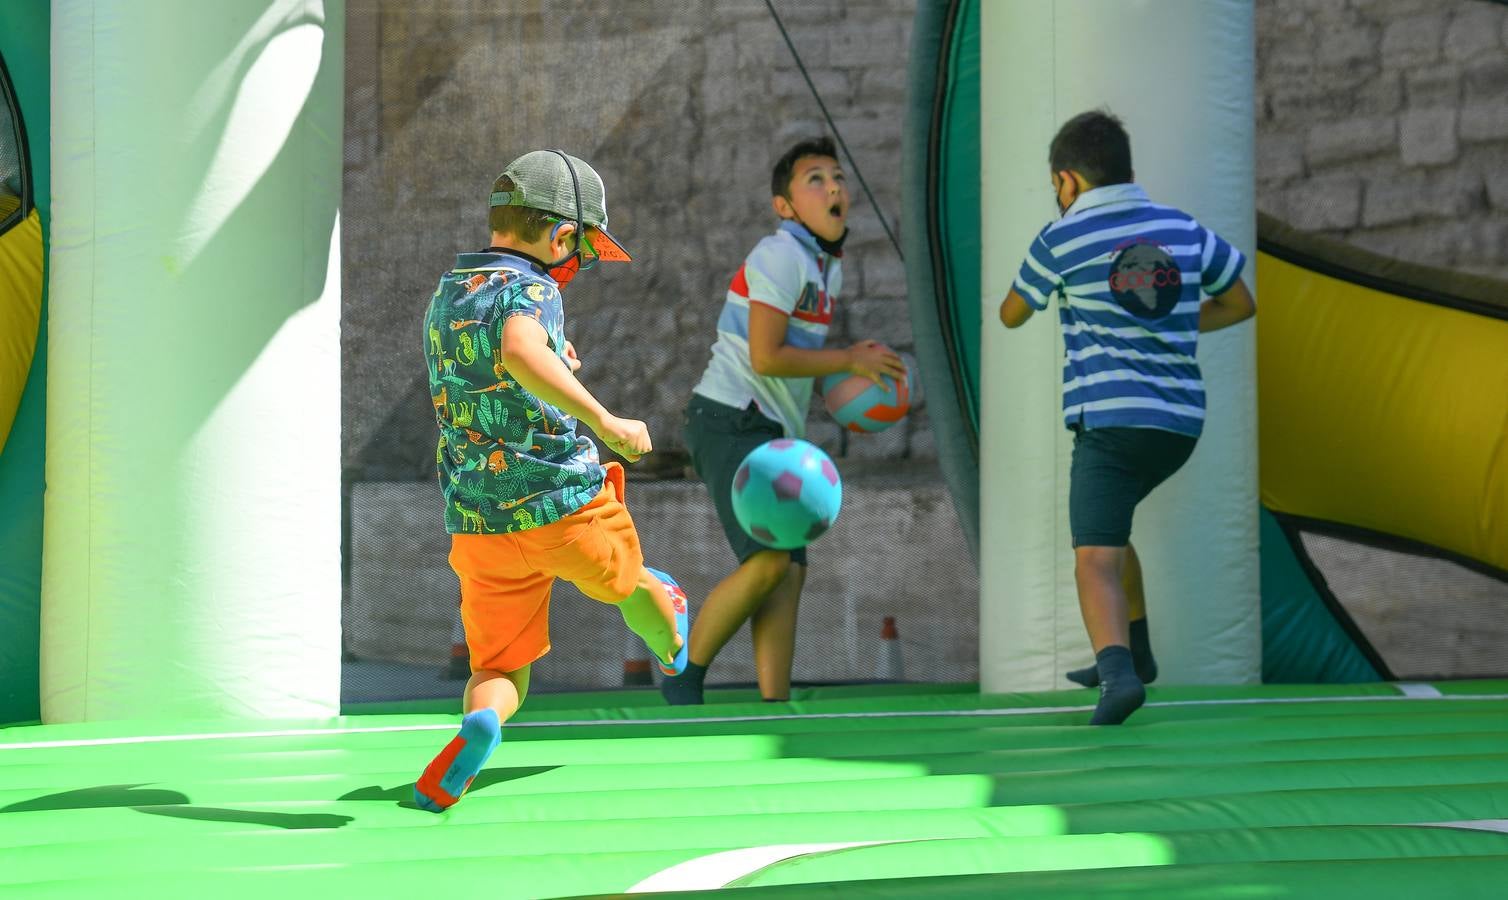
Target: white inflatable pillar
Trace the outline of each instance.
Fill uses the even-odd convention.
[[[1130,133],[1136,179],[1155,201],[1183,208],[1247,253],[1246,282],[1254,286],[1254,20],[1251,0],[1045,0],[1029,3],[982,3],[981,125],[983,209],[981,511],[981,686],[986,691],[1042,690],[1071,687],[1062,675],[1093,660],[1078,608],[1068,517],[1068,477],[1072,440],[1061,419],[1063,346],[1056,305],[1009,333],[998,321],[998,309],[1034,236],[1055,213],[1049,181],[1048,146],[1059,125],[1078,113],[1104,106],[1120,117]],[[1195,454],[1183,469],[1138,508],[1132,538],[1143,564],[1153,642],[1161,670],[1159,684],[1243,684],[1261,680],[1254,328],[1246,325],[1200,337],[1198,356],[1207,386],[1208,418]]]
[[[41,675],[42,714],[47,723],[145,717],[321,717],[338,713],[340,649],[340,499],[339,234],[344,10],[341,0],[171,0],[55,0],[52,13],[52,113],[53,205]]]

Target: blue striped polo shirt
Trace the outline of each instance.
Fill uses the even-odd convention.
[[[1196,357],[1200,303],[1231,288],[1240,274],[1246,260],[1236,248],[1180,210],[1150,202],[1140,186],[1129,183],[1098,187],[1081,195],[1062,218],[1046,226],[1033,241],[1012,288],[1036,310],[1044,310],[1054,292],[1060,295],[1059,312],[1065,343],[1063,407],[1066,426],[1155,428],[1198,437],[1205,419],[1205,390]]]

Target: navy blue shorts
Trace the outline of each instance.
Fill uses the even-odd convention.
[[[1107,427],[1075,431],[1070,478],[1070,525],[1074,547],[1087,546],[1125,547],[1129,542],[1133,517],[1136,505],[1185,463],[1194,449],[1197,438],[1153,428]]]
[[[730,546],[741,565],[756,553],[770,549],[747,534],[737,522],[732,506],[732,484],[737,469],[749,452],[765,442],[785,436],[780,424],[764,416],[753,402],[743,410],[693,394],[685,414],[683,436],[697,474],[706,485]],[[792,562],[805,566],[807,562],[806,547],[789,551]]]

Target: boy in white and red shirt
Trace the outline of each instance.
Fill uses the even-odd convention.
[[[848,190],[832,139],[822,138],[799,142],[784,153],[772,171],[772,209],[781,220],[776,231],[760,240],[737,271],[727,292],[710,361],[688,404],[684,436],[697,474],[706,484],[739,566],[710,592],[691,633],[689,659],[683,674],[663,681],[662,692],[671,705],[702,703],[704,676],[714,657],[746,620],[751,622],[757,676],[762,697],[770,702],[789,699],[796,615],[807,564],[805,548],[789,551],[765,547],[743,531],[732,514],[731,493],[734,473],[748,452],[771,438],[801,438],[815,378],[845,371],[880,381],[882,376],[906,377],[900,358],[878,342],[865,340],[843,349],[823,349],[842,279],[842,245],[847,234]]]

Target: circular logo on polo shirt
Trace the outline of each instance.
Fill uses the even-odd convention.
[[[1131,315],[1144,319],[1160,319],[1172,311],[1182,294],[1182,273],[1167,251],[1155,243],[1137,242],[1119,247],[1110,264],[1109,289],[1116,302]]]

